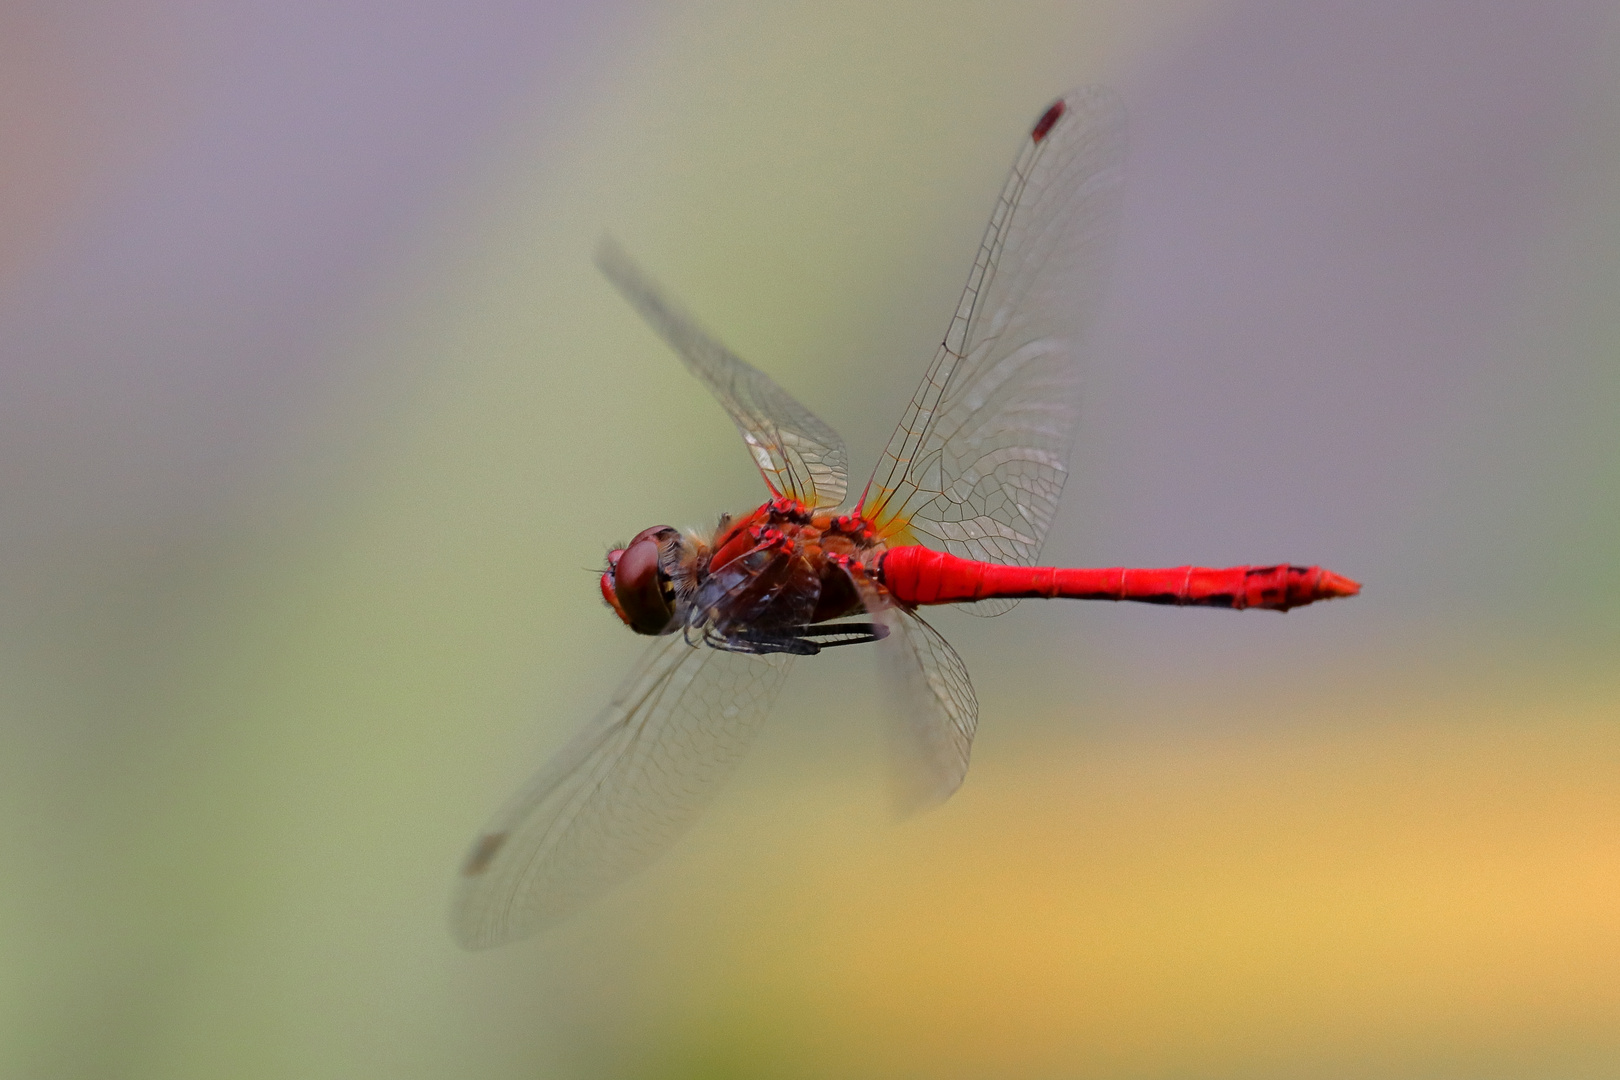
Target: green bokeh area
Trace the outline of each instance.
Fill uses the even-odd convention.
[[[1154,88],[1233,37],[1234,4],[1159,3],[652,5],[624,9],[577,68],[500,115],[464,181],[415,215],[387,268],[343,296],[318,360],[335,374],[205,528],[88,526],[28,549],[0,627],[0,1075],[24,1077],[1030,1077],[1606,1077],[1620,1066],[1620,627],[1620,320],[1620,67],[1586,58],[1551,146],[1528,166],[1543,197],[1488,347],[1453,365],[1434,439],[1393,467],[1379,455],[1412,421],[1374,375],[1332,371],[1360,428],[1332,443],[1334,416],[1279,415],[1204,444],[1158,408],[1222,393],[1219,370],[1184,392],[1160,386],[1127,312],[1175,302],[1141,283],[1200,256],[1200,245],[1127,249],[1115,323],[1100,331],[1087,431],[1049,553],[1068,562],[1195,557],[1270,538],[1368,583],[1357,601],[1273,616],[1026,604],[1001,619],[938,618],[974,673],[983,719],[969,783],[942,809],[898,825],[885,816],[879,684],[866,655],[801,662],[758,746],[708,814],[656,867],[551,934],[483,954],[458,951],[445,924],[455,867],[485,818],[604,700],[641,647],[600,603],[594,576],[609,546],[654,523],[701,526],[761,500],[763,488],[726,417],[589,265],[606,229],[721,336],[845,434],[859,484],[934,349],[1021,129],[1057,91],[1083,81],[1119,83],[1143,132],[1126,230],[1163,187]],[[1221,525],[1178,516],[1174,476],[1265,468],[1281,459],[1325,483],[1209,496],[1246,507]],[[1306,361],[1279,353],[1273,387]]]

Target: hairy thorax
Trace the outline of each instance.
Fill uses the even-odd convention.
[[[855,579],[873,573],[884,548],[866,521],[857,515],[810,511],[800,502],[776,498],[740,518],[723,517],[711,540],[688,536],[689,561],[684,569],[696,611],[722,635],[745,629],[766,632],[784,631],[837,618],[863,610]]]

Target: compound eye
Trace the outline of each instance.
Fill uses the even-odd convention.
[[[606,571],[601,575],[599,585],[603,599],[618,615],[622,621],[629,622],[619,604],[615,591],[615,576],[619,562],[625,552],[621,547],[608,551]]]
[[[669,629],[674,617],[674,593],[669,577],[660,567],[660,549],[663,542],[677,535],[676,530],[668,527],[654,527],[638,534],[625,549],[609,553],[609,568],[602,580],[604,595],[608,593],[611,579],[610,602],[623,620],[638,634],[658,635]]]

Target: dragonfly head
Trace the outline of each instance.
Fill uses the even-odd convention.
[[[666,552],[672,553],[681,540],[679,532],[671,527],[661,526],[646,529],[636,535],[624,548],[611,550],[607,557],[607,568],[599,580],[603,598],[627,626],[639,634],[656,635],[666,633],[675,628],[676,593],[672,579],[665,567]]]

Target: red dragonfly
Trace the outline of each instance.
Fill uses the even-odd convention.
[[[908,810],[945,800],[964,780],[977,718],[977,703],[962,659],[917,611],[925,605],[966,603],[979,614],[999,614],[1024,597],[1059,597],[1280,610],[1359,592],[1359,584],[1315,566],[1064,569],[1034,566],[1065,480],[1076,421],[1081,341],[1112,245],[1122,180],[1124,115],[1112,91],[1090,86],[1052,103],[1030,130],[1004,187],[943,343],[862,494],[849,509],[847,456],[839,436],[774,382],[710,337],[609,242],[598,253],[599,267],[730,413],[771,492],[770,501],[705,533],[657,525],[610,552],[599,584],[606,603],[633,631],[656,639],[602,713],[529,782],[476,840],[464,863],[453,912],[454,934],[469,948],[487,947],[550,925],[648,862],[682,831],[737,762],[778,693],[791,660],[834,646],[876,642],[901,693],[893,724]]]

